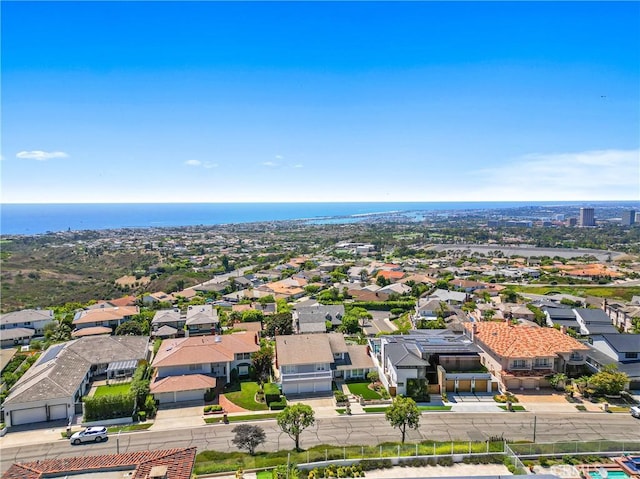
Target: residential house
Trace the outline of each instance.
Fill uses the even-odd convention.
[[[381,277],[390,282],[396,282],[404,278],[405,274],[403,271],[391,270],[379,270],[376,275],[376,279]]]
[[[338,333],[320,333],[283,336],[276,336],[276,365],[278,382],[281,387],[283,394],[326,393],[331,393],[334,378],[350,379],[355,378],[365,378],[368,373],[374,369],[373,362],[367,354],[366,346],[360,345],[347,345],[342,334]]]
[[[588,335],[601,334],[614,334],[619,332],[613,325],[611,320],[603,310],[599,309],[579,308],[572,309],[575,314],[577,323],[579,324],[579,334],[586,336]]]
[[[599,372],[605,365],[615,364],[619,371],[625,372],[629,377],[629,386],[625,389],[640,390],[640,334],[626,334],[614,333],[610,334],[592,335],[589,339],[589,344],[591,348],[587,354],[587,366],[594,372]]]
[[[132,319],[133,316],[139,314],[139,309],[136,305],[132,307],[107,307],[95,309],[78,311],[75,315],[72,323],[76,330],[96,327],[111,328],[112,331],[120,325]]]
[[[29,344],[35,333],[33,329],[19,327],[15,328],[0,330],[0,348],[12,348],[16,346]]]
[[[609,317],[615,327],[624,332],[631,332],[633,329],[633,318],[640,318],[640,304],[632,302],[628,304],[617,302],[609,302],[605,300],[603,306],[603,310]],[[640,298],[637,295],[632,298]]]
[[[176,300],[173,296],[164,292],[160,291],[161,292],[156,292],[143,295],[142,301],[144,305],[149,305],[161,302],[172,303]]]
[[[480,350],[466,335],[447,329],[439,330],[414,330],[408,335],[392,335],[369,339],[371,355],[382,382],[392,395],[400,394],[405,396],[411,390],[410,383],[422,380],[429,384],[429,392],[441,394],[448,391],[463,392],[489,392],[496,388],[497,384],[492,384],[491,374],[480,363]]]
[[[2,342],[8,341],[6,345],[11,346],[19,344],[28,344],[28,340],[32,337],[39,337],[44,335],[44,330],[45,326],[54,322],[54,310],[27,309],[3,314],[0,317],[0,329],[2,336]],[[10,333],[10,329],[18,330]]]
[[[76,413],[76,407],[89,388],[91,380],[97,376],[107,377],[108,371],[113,371],[115,375],[131,375],[139,362],[149,358],[149,338],[145,336],[92,336],[54,345],[49,347],[11,389],[3,405],[5,416],[5,423],[10,426],[57,420],[67,420]]]
[[[466,292],[450,291],[441,289],[437,289],[429,295],[429,299],[436,299],[444,302],[450,305],[460,305],[469,300],[469,296]]]
[[[277,299],[285,299],[290,300],[302,297],[305,293],[304,287],[307,285],[307,281],[302,278],[294,278],[292,277],[262,285],[255,289],[262,291],[273,296]]]
[[[336,327],[342,325],[342,319],[345,313],[344,305],[324,305],[318,304],[311,306],[298,306],[294,308],[293,315],[293,321],[296,332],[300,334],[315,333],[325,333],[327,330],[326,323],[330,322],[332,327]]]
[[[455,279],[448,282],[449,285],[459,291],[463,291],[467,293],[471,293],[477,290],[481,290],[486,288],[486,284],[484,283],[474,281],[459,279]]]
[[[578,371],[586,362],[587,346],[556,329],[519,325],[515,326],[508,322],[474,322],[465,324],[468,335],[481,350],[481,362],[493,375],[500,385],[501,390],[535,389],[548,386],[547,376],[559,372],[567,374]]]
[[[380,288],[380,289],[376,291],[380,294],[385,294],[389,296],[396,295],[400,296],[411,293],[411,288],[405,284],[399,283],[393,283]]]
[[[216,308],[215,310],[211,304],[204,305],[191,305],[187,308],[185,324],[187,329],[188,336],[205,335],[213,334],[218,329],[219,321]]]
[[[2,476],[2,479],[41,479],[74,477],[81,478],[116,478],[139,479],[190,479],[193,475],[193,470],[197,451],[195,447],[189,448],[179,448],[166,450],[142,451],[103,455],[70,457],[50,459],[40,459],[30,462],[12,464]]]
[[[149,390],[160,403],[170,403],[203,399],[205,393],[216,386],[218,379],[224,383],[231,382],[232,369],[236,369],[239,376],[247,376],[251,362],[251,354],[259,350],[259,342],[257,333],[247,331],[226,335],[204,336],[170,339],[163,341],[152,363],[156,371]]]
[[[173,308],[175,309],[162,310],[156,311],[156,312],[151,322],[152,336],[162,338],[166,338],[180,336],[185,336],[185,331],[186,317],[182,315],[179,308]]]
[[[441,301],[437,299],[419,298],[419,299],[416,305],[414,317],[414,322],[421,320],[437,320],[438,314],[442,309]]]
[[[572,309],[564,307],[553,307],[545,306],[541,308],[546,317],[546,322],[548,326],[561,329],[565,331],[570,328],[578,334],[580,330],[580,325],[576,319],[575,313]]]

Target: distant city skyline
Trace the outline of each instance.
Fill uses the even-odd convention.
[[[640,200],[640,3],[634,2],[18,2],[1,2],[2,54],[1,197],[3,203],[260,202],[604,201]]]

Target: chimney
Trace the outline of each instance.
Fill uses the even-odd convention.
[[[471,340],[474,341],[475,335],[476,335],[478,331],[477,330],[477,324],[474,322],[472,325],[471,336]]]
[[[165,465],[161,465],[157,466],[153,466],[150,471],[149,474],[148,479],[166,479],[167,477],[167,473],[168,467]]]
[[[563,334],[567,334],[567,330],[566,326],[562,325],[560,328],[560,332]]]

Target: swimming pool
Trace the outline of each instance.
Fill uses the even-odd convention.
[[[629,479],[630,476],[623,471],[613,470],[607,470],[607,479]],[[601,479],[604,477],[597,471],[587,473],[591,479]]]

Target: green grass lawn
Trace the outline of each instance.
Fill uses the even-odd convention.
[[[229,422],[235,422],[250,421],[271,419],[275,419],[279,413],[266,413],[264,414],[252,414],[232,416],[228,416],[227,418]],[[219,423],[223,421],[223,417],[219,415],[215,417],[210,417],[203,420],[208,424],[215,424]]]
[[[109,395],[120,395],[129,393],[131,383],[123,383],[125,384],[109,385],[110,386],[104,385],[98,386],[95,392],[93,397],[97,397]]]
[[[519,285],[511,287],[518,292],[525,292],[537,294],[546,294],[550,292],[554,292],[570,294],[583,297],[588,295],[606,298],[618,298],[630,301],[633,296],[640,294],[640,287],[623,287],[611,286],[589,285],[565,285],[543,286],[526,286]]]
[[[273,475],[272,471],[270,470],[266,470],[268,471],[258,471],[256,475],[257,477],[257,479],[272,479]]]
[[[433,406],[418,406],[419,411],[450,411],[452,407],[453,406],[444,406],[437,405]]]
[[[367,413],[378,413],[385,412],[388,408],[390,406],[373,406],[369,407],[363,407],[363,410]]]
[[[255,400],[255,395],[259,388],[258,382],[247,381],[240,383],[240,390],[237,390],[237,387],[233,388],[228,392],[224,393],[226,398],[238,406],[251,411],[268,410],[268,406],[263,403],[257,403]]]
[[[348,383],[347,382],[347,386],[352,394],[356,395],[361,396],[366,400],[381,399],[381,395],[367,387],[371,383],[367,381],[366,382]]]
[[[525,407],[520,405],[516,405],[512,404],[512,410],[515,411],[526,411]],[[508,410],[506,405],[499,405],[498,407],[506,411]]]

